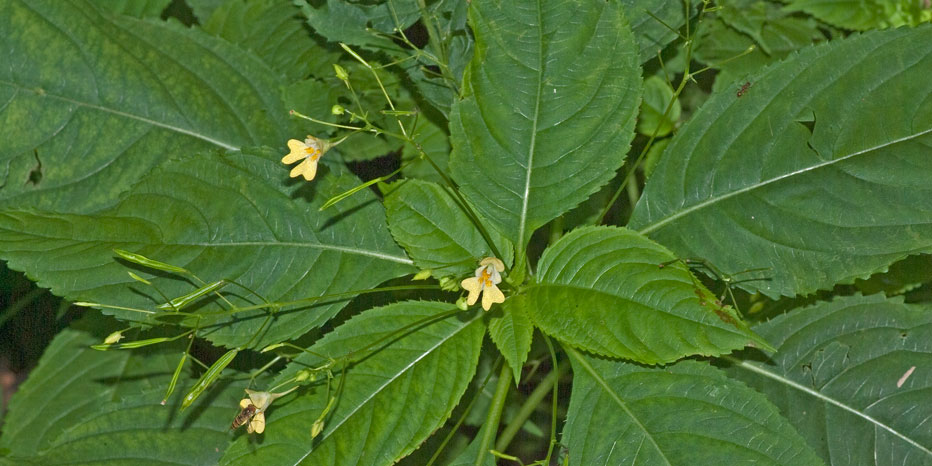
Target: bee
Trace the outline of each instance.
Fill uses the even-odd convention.
[[[743,96],[748,90],[751,86],[751,82],[747,82],[742,85],[742,86],[737,92],[737,97],[739,98]]]
[[[231,426],[231,430],[235,430],[241,426],[247,424],[253,417],[255,415],[258,408],[254,405],[250,403],[243,403],[246,404],[239,413],[234,419]]]

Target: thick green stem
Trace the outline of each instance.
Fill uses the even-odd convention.
[[[491,448],[498,429],[505,403],[506,398],[509,391],[512,378],[511,369],[507,362],[502,365],[495,393],[492,398],[487,417],[484,424],[481,434],[482,435],[475,463],[475,466],[481,466],[486,455],[488,455]]]
[[[548,394],[563,374],[568,370],[568,366],[563,365],[557,370],[551,371],[532,392],[521,407],[515,417],[503,430],[499,436],[496,443],[495,449],[502,452],[506,451],[510,443],[518,432]]]

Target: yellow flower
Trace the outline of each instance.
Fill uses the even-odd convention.
[[[475,277],[465,279],[461,282],[461,286],[469,292],[467,302],[470,306],[476,303],[480,294],[483,296],[482,303],[482,308],[487,312],[493,303],[503,303],[505,299],[504,295],[496,285],[501,282],[501,277],[500,273],[504,271],[504,265],[502,261],[494,257],[488,257],[480,261],[480,267],[475,270]]]
[[[288,154],[283,157],[282,163],[289,164],[302,160],[302,162],[293,168],[290,173],[290,177],[294,178],[301,175],[308,181],[314,180],[317,170],[318,161],[332,146],[329,141],[318,139],[308,135],[304,141],[293,139],[289,140],[287,144],[290,150]]]
[[[245,390],[249,397],[240,401],[241,412],[233,421],[232,428],[235,429],[244,424],[247,424],[247,433],[263,433],[265,428],[265,411],[274,400],[283,396],[291,392],[298,387],[293,388],[281,393],[274,393],[262,391]]]

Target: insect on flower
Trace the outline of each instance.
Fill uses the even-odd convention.
[[[737,92],[737,97],[740,98],[745,94],[746,94],[748,90],[751,86],[751,82],[745,82],[742,86]]]
[[[258,408],[253,404],[244,399],[241,404],[246,404],[239,413],[234,419],[231,426],[231,430],[235,430],[249,422],[253,417],[255,415]]]

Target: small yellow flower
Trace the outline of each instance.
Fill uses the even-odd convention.
[[[480,294],[483,296],[482,303],[482,308],[487,312],[493,303],[503,303],[505,299],[504,295],[496,285],[501,282],[501,277],[500,273],[504,271],[504,265],[502,261],[494,257],[488,257],[480,261],[480,267],[475,270],[475,277],[465,279],[461,282],[461,286],[469,292],[467,302],[470,306],[476,303]]]
[[[291,392],[298,387],[293,388],[281,393],[274,393],[262,391],[245,390],[249,397],[240,401],[241,412],[234,421],[232,427],[234,429],[248,422],[247,427],[247,433],[263,433],[265,428],[265,411],[274,400],[283,396]]]
[[[303,141],[292,139],[288,141],[289,153],[283,157],[282,163],[291,164],[300,160],[303,161],[293,168],[289,174],[293,178],[302,175],[307,181],[311,181],[316,176],[318,161],[332,146],[328,141],[309,136]]]

